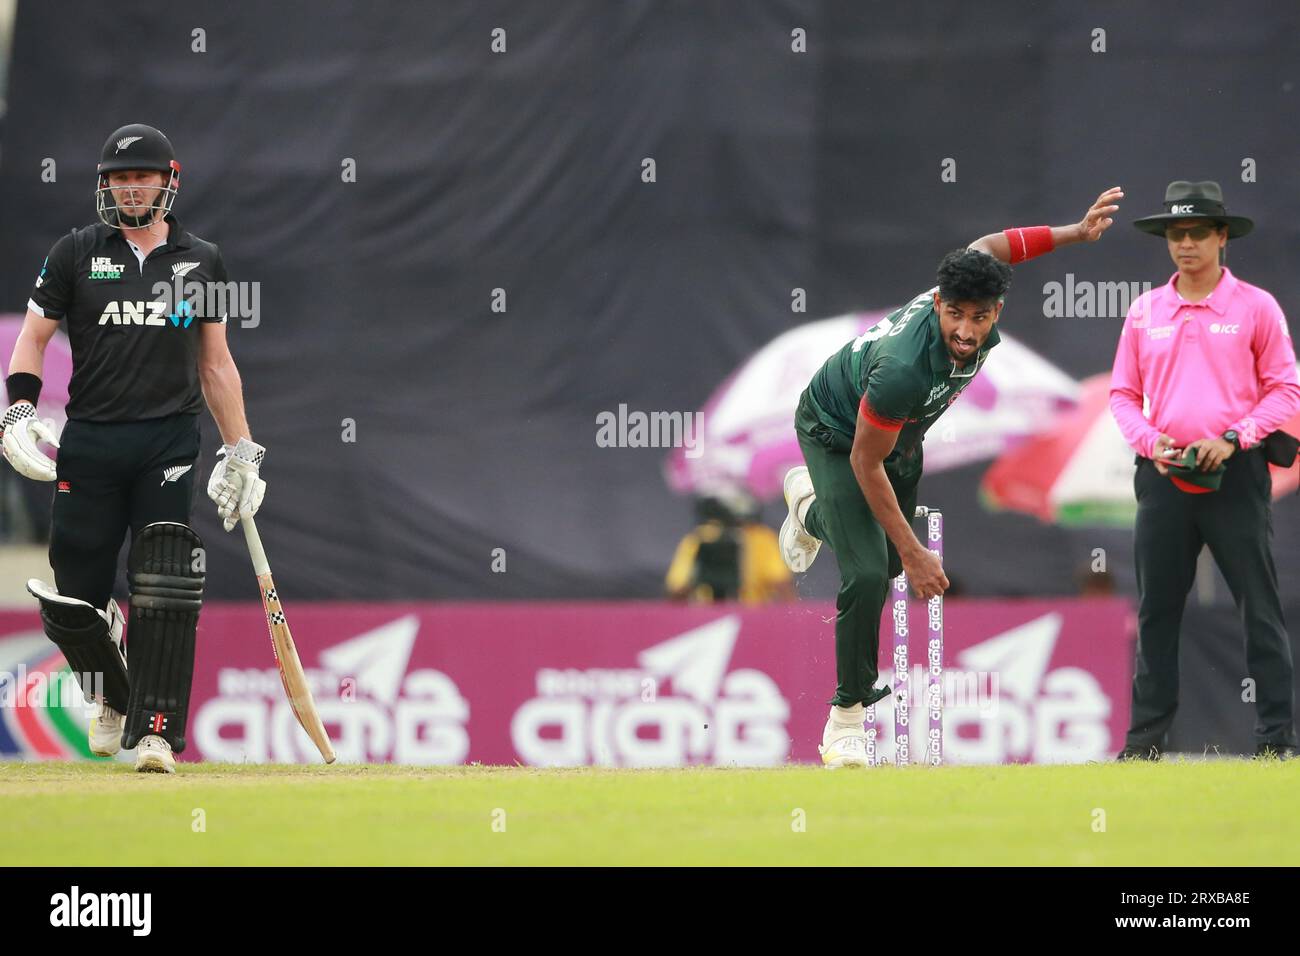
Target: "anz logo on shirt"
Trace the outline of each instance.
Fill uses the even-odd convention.
[[[110,301],[105,307],[98,321],[99,326],[111,324],[116,326],[122,325],[163,326],[170,324],[175,327],[188,328],[192,323],[195,317],[193,306],[188,300],[182,300],[173,313],[166,314],[167,303],[160,301],[147,302],[137,301]]]

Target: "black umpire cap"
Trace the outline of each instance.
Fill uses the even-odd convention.
[[[1164,212],[1134,220],[1134,226],[1143,232],[1163,237],[1168,223],[1182,219],[1205,218],[1226,226],[1229,239],[1242,237],[1251,232],[1255,223],[1247,217],[1227,214],[1220,185],[1214,181],[1175,181],[1168,184],[1165,195]]]

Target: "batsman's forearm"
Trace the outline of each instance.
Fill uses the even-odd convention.
[[[883,463],[871,465],[851,456],[851,463],[856,477],[872,513],[901,557],[907,558],[925,549],[913,531],[908,517],[903,515],[896,496],[883,467]]]
[[[16,339],[7,374],[26,373],[43,377],[44,345],[38,342],[23,330]]]
[[[234,445],[242,437],[253,439],[246,419],[242,394],[242,384],[237,368],[232,361],[222,365],[204,368],[200,375],[203,394],[220,432],[224,443]]]
[[[1003,231],[983,236],[970,244],[969,248],[985,252],[1005,263],[1012,263],[1010,242]],[[1082,241],[1083,237],[1079,224],[1075,223],[1071,225],[1051,227],[1054,251],[1062,246]]]

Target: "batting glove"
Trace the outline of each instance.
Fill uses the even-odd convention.
[[[225,531],[231,531],[242,517],[255,515],[263,499],[266,487],[258,472],[267,449],[245,438],[241,438],[235,446],[224,445],[219,453],[219,460],[208,483],[208,495],[216,503]]]
[[[23,400],[15,403],[8,408],[0,422],[4,458],[21,474],[34,480],[53,481],[57,475],[54,461],[37,447],[37,440],[43,440],[57,449],[59,445],[58,439],[51,428],[37,417],[35,408],[29,401]]]

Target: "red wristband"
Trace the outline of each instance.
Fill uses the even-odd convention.
[[[1050,226],[1037,226],[1033,227],[1017,227],[1006,229],[1004,233],[1010,245],[1010,263],[1016,264],[1053,251],[1055,247]]]

